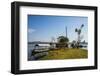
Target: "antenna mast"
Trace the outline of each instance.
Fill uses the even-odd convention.
[[[66,39],[67,37],[67,25],[66,27]]]

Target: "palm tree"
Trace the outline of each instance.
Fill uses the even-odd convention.
[[[84,25],[83,23],[79,29],[77,29],[76,27],[75,32],[77,32],[78,36],[78,42],[77,40],[78,47],[81,40],[80,36],[82,29],[84,26]]]

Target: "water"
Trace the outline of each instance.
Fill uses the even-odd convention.
[[[34,60],[41,56],[47,55],[48,54],[47,50],[49,49],[49,46],[39,46],[35,47],[35,44],[28,44],[28,60]],[[32,53],[33,49],[38,49],[33,51],[37,52],[41,52],[36,54],[37,55],[32,56]],[[43,50],[40,50],[41,49]]]
[[[43,45],[40,46],[40,45],[36,47],[35,47],[35,44],[28,44],[28,60],[34,60],[40,56],[44,56],[44,55],[47,55],[48,53],[47,51],[50,48],[50,46],[47,46],[45,45],[44,47]],[[42,50],[35,50],[36,52],[42,52],[37,54],[37,55],[32,56],[32,51],[33,51],[33,49],[42,49]],[[85,46],[81,48],[84,49],[88,50],[87,44],[82,44],[82,46]],[[37,57],[35,58],[35,57]],[[44,50],[43,50],[44,49]]]

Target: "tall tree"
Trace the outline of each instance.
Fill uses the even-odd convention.
[[[81,34],[82,29],[84,26],[84,25],[83,23],[79,29],[76,28],[75,31],[76,33],[77,31],[78,39],[77,41],[78,47],[81,40],[80,34]]]

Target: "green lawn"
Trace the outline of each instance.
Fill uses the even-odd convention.
[[[47,53],[49,54],[39,59],[40,60],[47,60],[60,59],[77,59],[84,58],[88,58],[88,54],[87,50],[83,49],[71,48],[66,48],[66,49],[52,50],[51,50]]]

